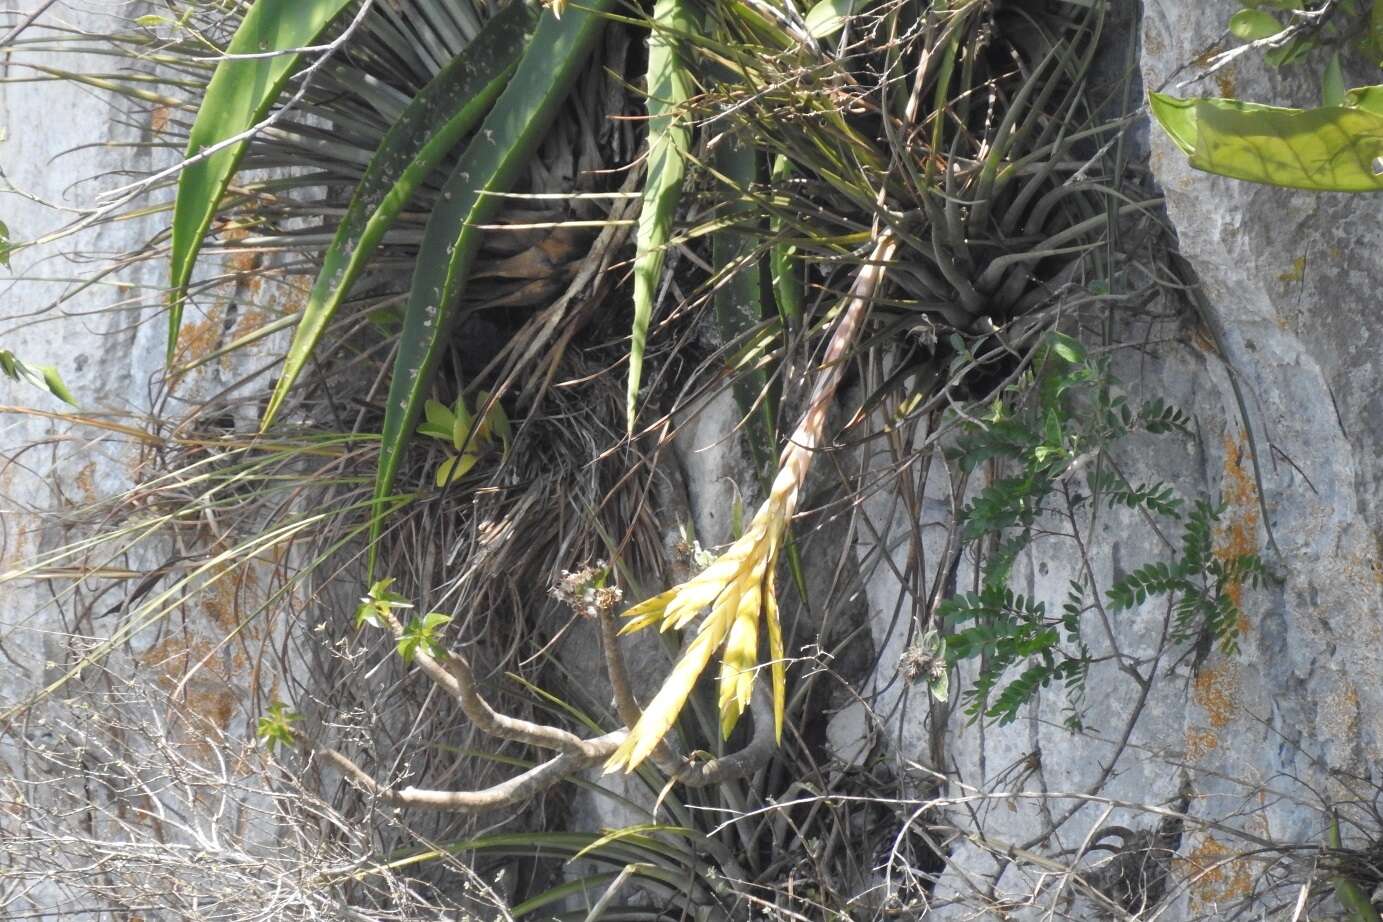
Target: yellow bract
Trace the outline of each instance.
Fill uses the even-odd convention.
[[[719,704],[722,732],[727,737],[748,706],[758,668],[758,632],[761,613],[767,627],[774,695],[775,733],[781,738],[784,708],[785,672],[781,631],[773,589],[773,575],[782,535],[791,516],[783,496],[774,494],[761,508],[746,533],[699,575],[626,611],[629,620],[620,633],[627,634],[660,622],[663,630],[685,628],[707,605],[711,608],[682,656],[629,735],[607,762],[604,770],[634,769],[654,750],[674,724],[696,682],[717,649],[724,647],[720,676]]]

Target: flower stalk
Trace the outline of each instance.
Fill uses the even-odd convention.
[[[605,771],[632,770],[651,754],[672,727],[698,679],[718,649],[722,651],[718,699],[722,732],[727,738],[750,703],[758,669],[759,625],[761,618],[766,632],[773,697],[775,738],[781,741],[785,705],[786,663],[774,585],[778,556],[815,453],[823,442],[827,418],[844,373],[845,361],[856,340],[897,245],[892,233],[883,230],[853,284],[846,307],[831,336],[807,408],[782,453],[770,492],[742,536],[700,574],[627,610],[622,635],[660,624],[662,630],[686,628],[700,612],[710,607],[695,636],[629,734],[606,763]]]

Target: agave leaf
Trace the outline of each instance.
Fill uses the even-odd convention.
[[[277,384],[263,416],[262,428],[268,427],[311,356],[327,326],[384,237],[419,186],[466,133],[470,132],[502,91],[521,52],[525,34],[534,21],[527,3],[514,0],[487,23],[478,37],[415,96],[385,136],[355,190],[333,240],[323,257],[322,267],[308,299]]]
[[[678,110],[691,95],[691,80],[676,51],[677,36],[691,33],[694,26],[687,0],[658,0],[654,8],[647,77],[648,142],[647,169],[636,235],[636,255],[634,267],[634,317],[631,340],[627,405],[628,429],[633,432],[644,353],[658,285],[685,174],[686,160],[691,141],[691,128],[678,117]]]
[[[263,118],[280,95],[298,60],[296,53],[259,58],[230,58],[221,60],[212,76],[191,131],[186,153],[189,158],[250,129]],[[171,361],[176,348],[186,290],[202,241],[248,143],[243,139],[185,167],[180,174],[174,209],[170,258],[172,293],[169,326],[168,357]],[[302,47],[312,43],[352,0],[254,0],[225,51],[229,54],[252,54]]]
[[[451,324],[452,314],[471,271],[482,233],[478,227],[496,213],[503,200],[492,193],[506,192],[525,168],[601,34],[605,14],[616,0],[589,0],[579,8],[571,8],[560,19],[546,11],[511,80],[470,143],[444,188],[442,198],[428,220],[418,255],[388,397],[374,497],[380,507],[393,487],[400,459],[424,403],[426,391]],[[377,515],[371,528],[371,556],[383,521]]]
[[[1271,185],[1319,191],[1383,191],[1383,160],[1383,115],[1360,107],[1328,107],[1306,110],[1275,107],[1228,99],[1181,99],[1152,92],[1150,96],[1150,110],[1174,142],[1188,154],[1192,167],[1219,175]]]

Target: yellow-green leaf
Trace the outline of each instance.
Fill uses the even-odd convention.
[[[452,442],[455,423],[455,416],[451,410],[443,404],[433,399],[428,399],[425,404],[425,421],[418,428],[418,433],[448,442]]]
[[[477,461],[477,456],[468,452],[457,456],[451,456],[439,466],[435,475],[435,485],[440,488],[460,480],[473,468]]]
[[[471,439],[471,431],[474,421],[465,400],[464,395],[459,395],[452,409],[453,420],[451,434],[452,444],[457,451],[461,451]]]
[[[262,120],[280,95],[298,61],[298,54],[283,54],[266,57],[223,59],[215,69],[189,135],[186,157],[190,158],[242,134]],[[223,195],[248,144],[242,138],[185,167],[180,174],[174,209],[170,257],[172,285],[169,326],[168,356],[171,361],[176,348],[186,290],[201,244]],[[257,54],[302,47],[311,44],[352,0],[254,0],[225,51],[230,55]]]
[[[1180,99],[1156,93],[1150,95],[1151,111],[1175,143],[1188,154],[1192,167],[1219,175],[1278,186],[1319,191],[1377,191],[1383,189],[1383,115],[1358,107],[1329,107],[1307,110],[1281,108],[1225,99]]]

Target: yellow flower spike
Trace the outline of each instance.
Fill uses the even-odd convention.
[[[721,678],[722,729],[728,733],[747,705],[756,674],[757,628],[761,605],[771,660],[775,732],[781,741],[785,708],[785,652],[774,591],[774,574],[782,539],[794,513],[815,451],[822,444],[826,422],[852,348],[898,244],[889,230],[878,230],[871,255],[855,278],[846,306],[832,333],[802,419],[787,441],[769,494],[746,531],[720,558],[695,578],[629,611],[635,621],[625,631],[651,625],[661,613],[664,629],[683,627],[708,605],[712,607],[696,635],[626,739],[606,763],[605,771],[632,770],[654,750],[673,724],[714,652],[726,643]]]
[[[786,666],[782,633],[775,593],[775,580],[774,571],[771,567],[767,572],[764,596],[764,617],[768,639],[774,708],[775,737],[781,743],[785,706]]]
[[[667,607],[678,595],[681,591],[681,587],[675,587],[656,596],[651,597],[643,602],[631,607],[622,614],[627,618],[641,619],[652,616],[657,620],[662,618]],[[627,625],[623,628],[622,633],[628,633],[636,629]]]
[[[720,677],[719,707],[722,715],[722,730],[726,737],[748,705],[757,666],[758,626],[761,604],[763,566],[762,562],[742,577],[739,587],[740,592],[733,623],[728,634],[722,661]]]
[[[651,753],[672,727],[701,673],[723,640],[731,622],[723,611],[718,610],[704,621],[697,636],[688,647],[621,746],[611,756],[603,768],[606,773],[622,768],[631,772]]]

